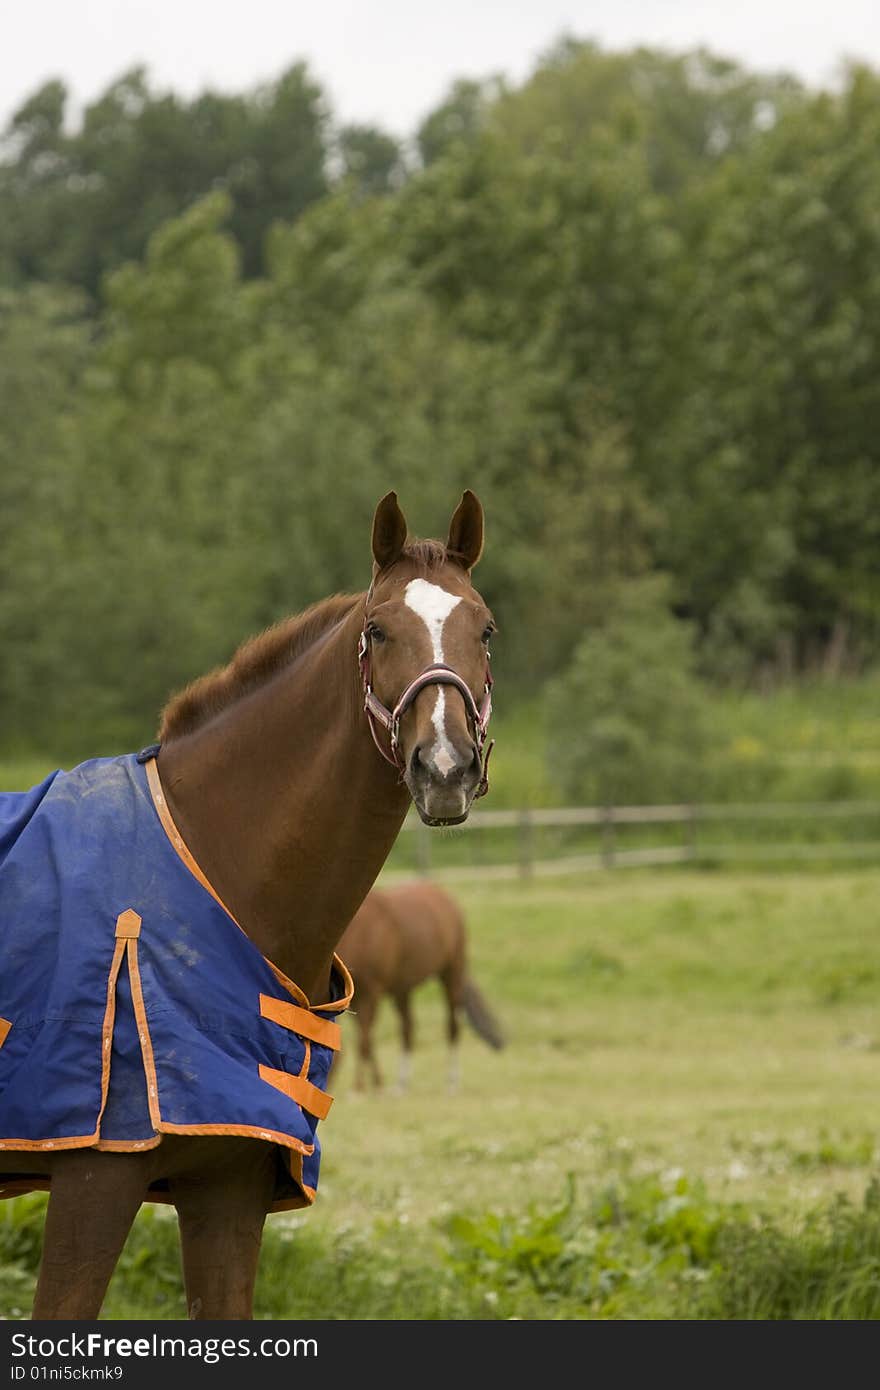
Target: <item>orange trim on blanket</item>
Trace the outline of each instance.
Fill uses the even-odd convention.
[[[0,1048],[3,1045],[12,1027],[12,1023],[6,1019],[0,1018]]]
[[[336,1051],[341,1048],[341,1029],[339,1025],[327,1019],[322,1018],[300,1007],[261,993],[259,997],[261,1016],[303,1037]]]
[[[101,1151],[131,1153],[149,1150],[157,1147],[162,1141],[162,1134],[156,1134],[147,1140],[99,1140],[93,1147]]]
[[[333,1002],[310,1005],[313,1010],[340,1012],[348,1009],[352,1001],[354,993],[354,981],[348,969],[340,957],[334,951],[333,960],[333,966],[337,974],[341,977],[343,988],[342,996]]]
[[[305,1007],[309,1008],[309,1002],[304,992],[282,971],[275,964],[264,957],[273,973],[280,984],[286,990]]]
[[[6,1139],[0,1142],[0,1151],[10,1152],[54,1151],[93,1146],[98,1137],[98,1132],[96,1131],[89,1135],[52,1139],[37,1140],[27,1139]]]
[[[303,1109],[320,1119],[326,1118],[334,1099],[305,1079],[302,1075],[296,1076],[290,1073],[270,1068],[260,1063],[259,1075],[266,1082],[286,1095]]]
[[[308,1145],[285,1132],[266,1129],[258,1126],[231,1124],[201,1124],[183,1125],[162,1121],[160,1126],[161,1134],[186,1135],[215,1135],[249,1137],[275,1143],[300,1155],[308,1156],[314,1153],[315,1145]]]
[[[96,1137],[100,1136],[100,1128],[108,1096],[110,1076],[113,1032],[115,1023],[116,1001],[116,985],[121,964],[126,948],[126,941],[119,933],[119,923],[127,914],[121,914],[117,921],[117,938],[108,976],[105,1011],[102,1027],[101,1044],[101,1102],[95,1130]],[[131,913],[137,920],[139,931],[140,919],[137,914]]]
[[[131,992],[146,1078],[150,1120],[156,1130],[160,1130],[161,1120],[158,1097],[158,1082],[139,970],[137,946],[137,939],[130,939],[125,943],[128,956],[128,964]]]
[[[247,936],[244,929],[216,891],[192,855],[175,823],[163,791],[156,758],[152,757],[145,764],[145,770],[154,806],[161,823],[172,845],[187,868],[241,931]],[[342,998],[325,1003],[312,1005],[301,988],[272,962],[263,957],[280,984],[306,1009],[315,1008],[328,1011],[342,1011],[350,1005],[353,996],[354,986],[349,972],[339,957],[334,952],[333,965],[342,978],[344,990]]]
[[[119,914],[116,921],[115,935],[117,939],[135,939],[139,936],[142,920],[138,913],[130,908]]]

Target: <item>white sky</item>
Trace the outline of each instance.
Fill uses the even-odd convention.
[[[7,0],[0,0],[0,125],[43,80],[60,76],[71,90],[74,114],[132,65],[145,64],[153,87],[191,97],[206,88],[236,93],[275,78],[294,61],[304,60],[324,89],[340,122],[374,122],[396,135],[409,136],[457,77],[483,78],[501,72],[516,84],[526,78],[540,55],[564,32],[614,50],[642,44],[679,50],[703,46],[761,71],[786,69],[813,85],[832,85],[844,58],[858,58],[880,68],[880,0],[665,0],[436,0],[430,5],[413,0],[248,0],[238,5],[216,0]]]

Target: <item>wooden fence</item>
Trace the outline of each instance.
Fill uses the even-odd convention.
[[[413,811],[406,819],[402,831],[415,836],[415,872],[426,876],[488,879],[518,877],[523,879],[622,867],[745,860],[880,860],[880,801],[839,801],[812,803],[731,803],[474,811],[458,830],[466,835],[492,830],[506,831],[508,852],[502,859],[480,854],[478,863],[457,863],[447,848],[449,838],[424,826]],[[592,826],[598,835],[598,846],[593,853],[542,855],[538,845],[539,831],[548,828],[569,829]],[[620,842],[624,827],[662,825],[680,827],[680,844],[628,847]],[[812,822],[838,829],[821,840],[773,839],[772,824]],[[705,827],[724,825],[759,825],[761,834],[729,843],[707,836]],[[390,861],[383,878],[411,876],[413,870],[402,870]],[[844,821],[861,831],[857,837],[844,833]],[[516,846],[511,850],[511,831]]]

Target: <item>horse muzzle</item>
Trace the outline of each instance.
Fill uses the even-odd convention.
[[[481,785],[483,768],[479,750],[475,743],[470,743],[470,757],[460,755],[450,763],[448,752],[444,748],[439,754],[429,744],[416,745],[407,761],[404,778],[417,811],[423,823],[431,827],[456,825],[465,821]]]

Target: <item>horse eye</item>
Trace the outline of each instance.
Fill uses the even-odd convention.
[[[488,644],[496,630],[493,625],[487,626],[482,635],[481,639],[483,643]]]
[[[383,630],[375,624],[370,624],[368,631],[370,638],[377,643],[381,643],[386,640],[386,636]]]

